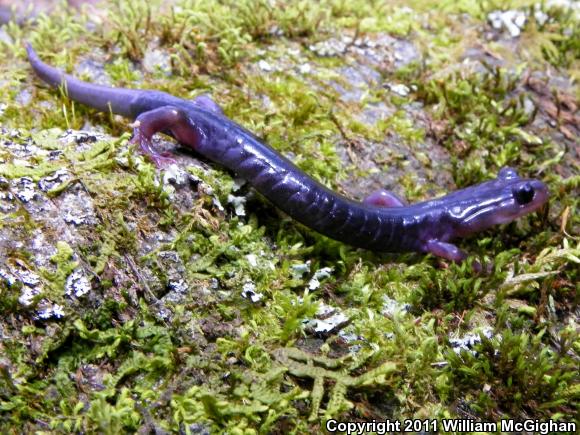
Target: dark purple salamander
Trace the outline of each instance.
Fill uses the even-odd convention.
[[[467,255],[449,241],[516,219],[541,207],[548,200],[548,190],[545,184],[535,179],[520,179],[514,169],[504,168],[499,171],[498,178],[428,201],[407,205],[395,195],[385,190],[376,191],[361,203],[349,199],[330,190],[303,172],[287,159],[245,129],[226,117],[216,103],[205,95],[189,101],[158,91],[110,88],[81,81],[42,62],[31,47],[27,45],[29,61],[38,76],[53,87],[65,86],[68,98],[105,112],[112,112],[136,120],[133,141],[159,166],[171,161],[153,148],[151,138],[155,133],[165,132],[203,156],[226,167],[245,179],[258,191],[291,217],[322,234],[351,245],[372,250],[393,252],[410,251],[429,253],[454,261],[462,261]]]

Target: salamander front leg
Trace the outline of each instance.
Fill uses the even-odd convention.
[[[165,106],[140,114],[136,119],[134,123],[134,131],[131,143],[138,144],[141,152],[146,155],[155,163],[157,167],[165,167],[176,162],[171,158],[169,153],[159,151],[155,149],[152,140],[153,135],[159,132],[171,132],[177,140],[181,140],[180,137],[184,131],[191,129],[188,122],[187,117],[180,109],[170,106]]]
[[[379,207],[399,207],[407,205],[406,201],[401,198],[393,192],[384,189],[380,189],[367,196],[362,203]]]
[[[452,261],[456,262],[460,262],[467,258],[467,254],[461,250],[456,246],[450,243],[442,242],[438,240],[431,240],[425,246],[426,250],[436,256]]]
[[[426,243],[425,249],[429,252],[438,257],[444,258],[454,262],[459,263],[465,260],[468,256],[466,253],[453,244],[439,241],[434,239]],[[478,273],[482,272],[482,266],[478,261],[473,261],[472,266],[474,271]]]

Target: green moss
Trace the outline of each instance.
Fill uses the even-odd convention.
[[[351,357],[333,359],[322,356],[314,356],[295,348],[281,348],[276,350],[274,356],[289,373],[299,378],[309,378],[315,380],[310,396],[312,407],[309,420],[313,422],[319,421],[320,406],[324,395],[324,378],[331,378],[335,383],[329,394],[327,408],[324,413],[323,421],[341,414],[351,408],[353,404],[346,399],[346,394],[349,387],[371,387],[392,383],[391,376],[397,368],[396,364],[387,362],[374,369],[369,371],[358,377],[349,375],[351,371],[355,370],[367,360],[373,354],[364,354],[353,361],[349,361]]]
[[[475,74],[466,79],[457,74],[445,79],[432,80],[426,84],[419,83],[419,97],[436,108],[436,116],[444,122],[445,130],[441,139],[454,154],[455,182],[460,186],[470,185],[481,181],[493,174],[493,170],[505,166],[526,167],[536,163],[527,157],[526,150],[539,145],[542,141],[532,134],[525,132],[522,128],[530,123],[536,115],[524,112],[524,96],[515,97],[511,96],[518,83],[518,76],[511,77],[506,72],[496,68],[482,74]]]
[[[378,123],[378,127],[383,137],[387,132],[394,132],[407,142],[410,146],[424,139],[424,131],[414,126],[414,122],[401,110],[399,110],[390,117]]]
[[[501,336],[490,339],[483,337],[481,345],[476,345],[477,357],[468,351],[457,354],[449,354],[450,366],[448,370],[456,387],[464,391],[470,391],[467,395],[461,395],[470,403],[470,407],[477,412],[490,417],[498,412],[502,413],[513,414],[516,409],[533,409],[545,418],[553,417],[555,410],[561,410],[563,406],[572,409],[578,406],[577,400],[570,396],[574,384],[578,381],[577,375],[570,371],[569,363],[562,358],[562,353],[557,354],[542,344],[542,336],[546,333],[545,329],[533,335],[523,332],[513,332],[509,329],[502,329]],[[575,339],[571,336],[571,340],[563,342],[560,352],[567,352]],[[481,385],[489,385],[489,391],[481,392]],[[541,409],[536,408],[538,403],[542,404]]]
[[[57,270],[53,271],[44,270],[43,273],[44,278],[48,280],[51,284],[51,288],[56,292],[62,291],[67,278],[78,265],[78,262],[71,260],[74,252],[70,246],[65,242],[61,241],[56,244],[57,253],[50,258],[51,262],[55,264]]]

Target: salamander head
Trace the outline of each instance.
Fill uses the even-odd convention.
[[[521,179],[514,169],[506,167],[501,169],[496,179],[458,191],[446,198],[450,201],[448,211],[450,217],[454,223],[455,235],[464,236],[486,229],[494,225],[508,223],[543,206],[548,200],[548,188],[543,182],[533,179]]]

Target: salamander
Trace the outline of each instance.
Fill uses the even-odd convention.
[[[26,47],[31,67],[42,80],[53,87],[63,86],[68,98],[101,111],[115,113],[134,120],[133,142],[160,167],[172,161],[153,147],[152,136],[157,133],[168,133],[182,145],[234,172],[245,180],[272,203],[295,220],[326,236],[353,246],[377,251],[429,253],[456,262],[464,260],[468,255],[450,241],[490,228],[495,225],[510,222],[543,206],[548,200],[548,188],[541,180],[520,178],[514,169],[507,167],[502,168],[495,179],[462,189],[437,198],[409,205],[395,194],[386,190],[377,190],[361,202],[352,200],[329,189],[305,173],[290,161],[243,127],[226,117],[219,106],[207,94],[189,101],[160,91],[106,87],[81,81],[41,61],[28,43]]]

